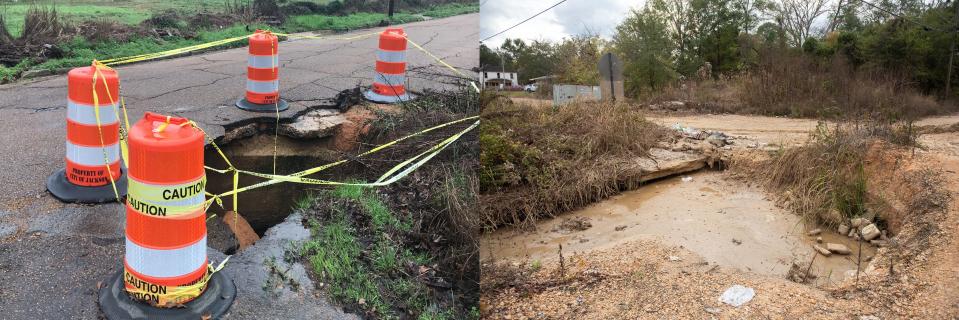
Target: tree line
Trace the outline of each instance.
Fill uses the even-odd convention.
[[[798,57],[826,66],[841,63],[843,72],[895,75],[901,82],[927,94],[944,94],[954,83],[951,68],[956,47],[957,1],[886,0],[649,0],[641,7],[632,9],[608,40],[593,34],[575,35],[556,42],[533,40],[507,39],[498,49],[481,45],[481,66],[488,70],[508,69],[518,72],[522,84],[538,76],[555,75],[558,83],[597,84],[596,63],[604,51],[616,52],[623,61],[627,92],[634,96],[672,86],[684,80],[705,77],[716,79],[757,71],[761,64],[794,61]]]

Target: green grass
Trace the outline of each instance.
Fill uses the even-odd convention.
[[[398,237],[389,235],[392,229],[410,225],[394,215],[373,189],[356,186],[340,186],[316,197],[309,196],[300,202],[299,207],[310,208],[308,201],[332,201],[332,212],[328,221],[310,220],[312,238],[300,248],[300,254],[308,260],[318,276],[322,277],[332,298],[338,302],[360,304],[364,310],[373,312],[378,318],[391,319],[400,318],[391,307],[399,301],[421,319],[452,319],[451,310],[440,310],[431,304],[429,293],[431,289],[415,279],[415,275],[409,275],[405,270],[407,263],[423,266],[431,265],[432,261],[427,253],[419,252],[406,248]],[[348,218],[352,216],[343,208],[357,208],[364,214],[369,216],[369,222],[375,230],[369,229]],[[371,242],[365,249],[359,233],[366,229]],[[356,204],[349,207],[348,203]]]
[[[141,38],[121,43],[111,42],[104,42],[92,43],[82,38],[76,38],[69,42],[61,45],[70,56],[69,58],[55,59],[49,60],[39,65],[38,68],[53,69],[89,65],[94,58],[102,60],[157,52],[190,46],[244,35],[248,34],[244,26],[237,25],[232,27],[214,31],[200,31],[195,39],[176,38],[168,40],[159,40],[148,38]],[[221,47],[233,47],[244,46],[245,42],[239,41]],[[262,26],[250,26],[254,27],[264,27]]]
[[[425,11],[418,13],[424,16],[435,18],[443,18],[458,15],[479,12],[479,6],[477,3],[467,4],[451,3],[453,4],[447,4],[436,6]]]
[[[387,19],[387,15],[382,13],[357,13],[345,16],[329,16],[316,14],[312,15],[302,15],[289,17],[282,27],[285,32],[300,32],[318,30],[330,30],[341,31],[365,28],[378,26],[380,22]],[[404,23],[422,21],[422,18],[406,13],[396,13],[393,18],[393,23]]]
[[[330,294],[335,300],[355,302],[363,301],[371,310],[382,312],[388,309],[378,289],[373,275],[369,273],[361,262],[362,251],[351,227],[344,214],[341,210],[335,209],[333,221],[327,221],[322,225],[316,221],[311,221],[313,238],[302,246],[302,252],[306,254],[314,270],[322,275],[329,282],[327,288]]]

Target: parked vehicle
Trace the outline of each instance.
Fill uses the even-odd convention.
[[[537,90],[537,85],[535,84],[529,84],[525,86],[524,89],[527,92],[536,92]]]

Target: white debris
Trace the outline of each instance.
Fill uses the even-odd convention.
[[[755,295],[754,289],[740,285],[734,285],[726,290],[719,299],[721,302],[725,303],[734,307],[738,307],[750,301]]]
[[[690,176],[686,176],[681,178],[682,182],[690,182],[694,179]]]

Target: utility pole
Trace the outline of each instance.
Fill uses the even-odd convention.
[[[389,1],[388,12],[388,17],[391,22],[393,18],[395,5],[395,0],[391,0]]]
[[[956,23],[955,28],[950,47],[950,51],[949,64],[947,69],[946,90],[945,88],[946,97],[949,97],[951,94],[951,87],[953,68],[954,59],[956,54],[956,39],[959,34],[959,1],[953,1],[956,12],[954,19]]]

